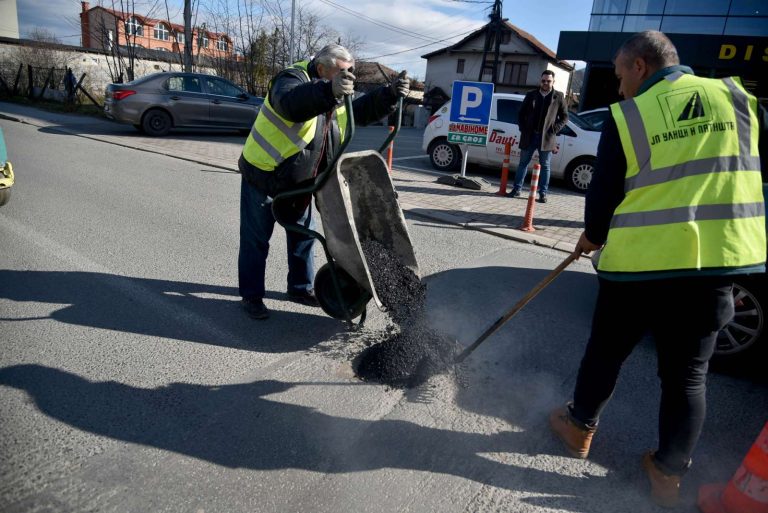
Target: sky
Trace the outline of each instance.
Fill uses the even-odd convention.
[[[468,33],[487,23],[492,1],[474,0],[295,0],[296,4],[317,14],[322,22],[342,34],[351,34],[362,40],[362,48],[356,57],[373,59],[396,70],[406,69],[412,77],[424,78],[427,61],[420,56],[460,41]],[[503,0],[503,15],[509,22],[530,33],[551,49],[556,52],[560,31],[579,31],[588,29],[592,0]],[[81,9],[80,0],[17,0],[20,36],[25,37],[36,27],[51,31],[62,43],[80,45],[79,13]],[[165,12],[164,0],[135,0],[135,13]],[[182,23],[183,0],[167,0],[172,21]],[[201,12],[205,10],[205,6],[233,0],[192,0],[202,2]],[[291,0],[281,0],[286,13],[290,13]],[[119,5],[119,1],[101,0],[103,6]],[[98,4],[100,0],[91,0],[91,7]]]

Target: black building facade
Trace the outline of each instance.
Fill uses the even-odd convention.
[[[617,91],[618,83],[614,75],[612,59],[621,45],[632,33],[650,29],[664,31],[677,47],[681,63],[692,67],[699,76],[714,77],[739,76],[747,89],[764,102],[768,99],[768,0],[594,0],[589,32],[561,32],[556,57],[566,60],[581,60],[587,62],[580,100],[580,111],[605,106],[620,99]]]

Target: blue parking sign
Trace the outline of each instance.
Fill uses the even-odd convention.
[[[448,142],[480,146],[485,146],[487,142],[488,128],[492,103],[494,86],[492,83],[478,82],[454,81],[452,91],[451,107],[449,119]]]
[[[451,109],[449,121],[457,123],[466,123],[482,125],[488,125],[489,121],[494,87],[494,83],[478,82],[454,81],[452,89]]]

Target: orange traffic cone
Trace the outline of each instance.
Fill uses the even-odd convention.
[[[720,483],[705,485],[699,489],[698,506],[703,513],[768,513],[768,422],[762,431],[744,459],[741,465],[726,486]]]
[[[528,232],[536,231],[536,229],[533,225],[534,203],[536,194],[538,189],[538,183],[540,171],[540,164],[535,164],[532,172],[530,186],[530,192],[526,210],[523,221],[519,229]]]

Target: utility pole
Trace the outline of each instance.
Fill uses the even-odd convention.
[[[191,22],[192,15],[191,0],[184,0],[184,56],[184,72],[188,73],[192,72],[192,44],[193,40]]]
[[[295,0],[292,0],[291,17],[290,37],[289,46],[289,55],[288,64],[293,63],[296,58],[294,55],[295,47],[294,31],[295,19]]]
[[[490,16],[489,14],[490,21],[487,27],[482,62],[479,74],[478,81],[482,81],[484,75],[487,69],[491,69],[492,83],[496,84],[498,77],[500,47],[503,30],[502,7],[502,0],[495,0]],[[493,44],[493,60],[488,59]]]

